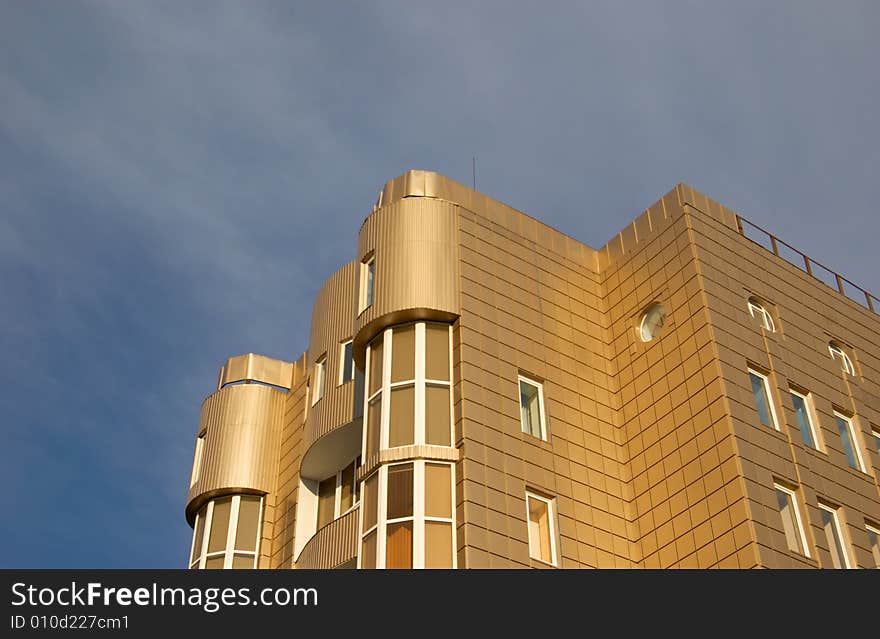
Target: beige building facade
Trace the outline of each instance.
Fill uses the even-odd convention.
[[[194,529],[189,565],[194,568],[852,568],[880,567],[880,300],[704,195],[680,183],[600,249],[593,249],[508,206],[433,172],[411,171],[387,183],[359,232],[354,259],[329,277],[315,300],[308,350],[290,363],[252,354],[230,358],[221,369],[216,389],[203,403],[185,516]]]

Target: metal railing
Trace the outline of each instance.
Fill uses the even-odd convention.
[[[737,229],[741,235],[765,248],[826,285],[873,312],[880,315],[880,299],[848,279],[796,249],[763,228],[736,214],[736,221]],[[749,236],[752,231],[759,233],[756,237]]]

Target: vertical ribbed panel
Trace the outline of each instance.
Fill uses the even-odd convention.
[[[359,272],[357,262],[351,262],[334,273],[326,282],[319,293],[313,308],[309,352],[309,372],[313,375],[314,365],[318,358],[325,354],[327,358],[327,377],[324,397],[316,404],[310,408],[304,431],[304,443],[306,448],[317,439],[335,428],[350,422],[354,414],[355,381],[339,385],[340,345],[342,341],[352,337],[356,307],[357,283]]]
[[[452,314],[459,314],[459,278],[458,274],[457,205],[443,200],[418,197],[409,197],[380,208],[368,217],[360,231],[358,251],[359,260],[372,251],[376,255],[373,304],[358,317],[355,327],[357,333],[375,319],[393,313],[410,309],[427,309]],[[359,343],[365,337],[359,335]]]
[[[267,493],[273,490],[277,474],[279,438],[286,394],[273,388],[257,384],[226,386],[208,397],[202,407],[199,432],[206,430],[204,455],[199,479],[190,489],[187,504],[187,517],[191,520],[195,509],[200,506],[204,496],[228,489],[249,489]]]
[[[355,508],[350,512],[321,528],[309,541],[303,549],[296,564],[296,569],[327,569],[334,568],[357,557],[358,517],[359,508]]]

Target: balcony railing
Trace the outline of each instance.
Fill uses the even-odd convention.
[[[880,314],[880,299],[848,279],[796,249],[761,227],[736,214],[737,230],[745,237],[780,257],[801,270],[876,314]]]
[[[358,517],[359,507],[355,507],[351,511],[329,523],[317,531],[315,535],[308,541],[300,554],[296,563],[296,568],[315,569],[329,569],[334,568],[357,557],[358,533]]]

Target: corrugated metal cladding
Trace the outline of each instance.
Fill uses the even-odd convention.
[[[392,313],[413,309],[428,309],[449,314],[459,314],[459,277],[457,229],[458,206],[440,199],[406,198],[376,210],[365,222],[360,232],[358,250],[359,262],[370,253],[375,253],[375,270],[373,304],[356,319],[355,330],[360,343],[364,338],[359,332],[372,321]]]
[[[303,549],[296,564],[296,569],[325,569],[334,568],[357,557],[358,518],[358,508],[355,509],[320,529],[310,540]]]
[[[209,396],[203,404],[198,432],[206,431],[204,455],[199,478],[189,491],[187,514],[200,505],[198,498],[213,491],[228,489],[248,489],[270,493],[274,488],[277,475],[278,450],[281,426],[286,394],[273,388],[257,384],[227,386]]]
[[[218,389],[226,384],[246,380],[252,380],[267,383],[286,388],[290,388],[292,383],[293,367],[292,363],[252,353],[228,359],[226,363],[221,369],[218,384]]]
[[[313,376],[315,363],[322,355],[327,357],[326,381],[324,396],[318,403],[310,407],[304,430],[304,442],[306,447],[328,432],[351,421],[354,413],[354,381],[338,385],[341,361],[340,352],[342,342],[352,337],[356,305],[358,266],[357,262],[351,262],[332,275],[323,286],[313,308],[309,354],[309,371]]]

